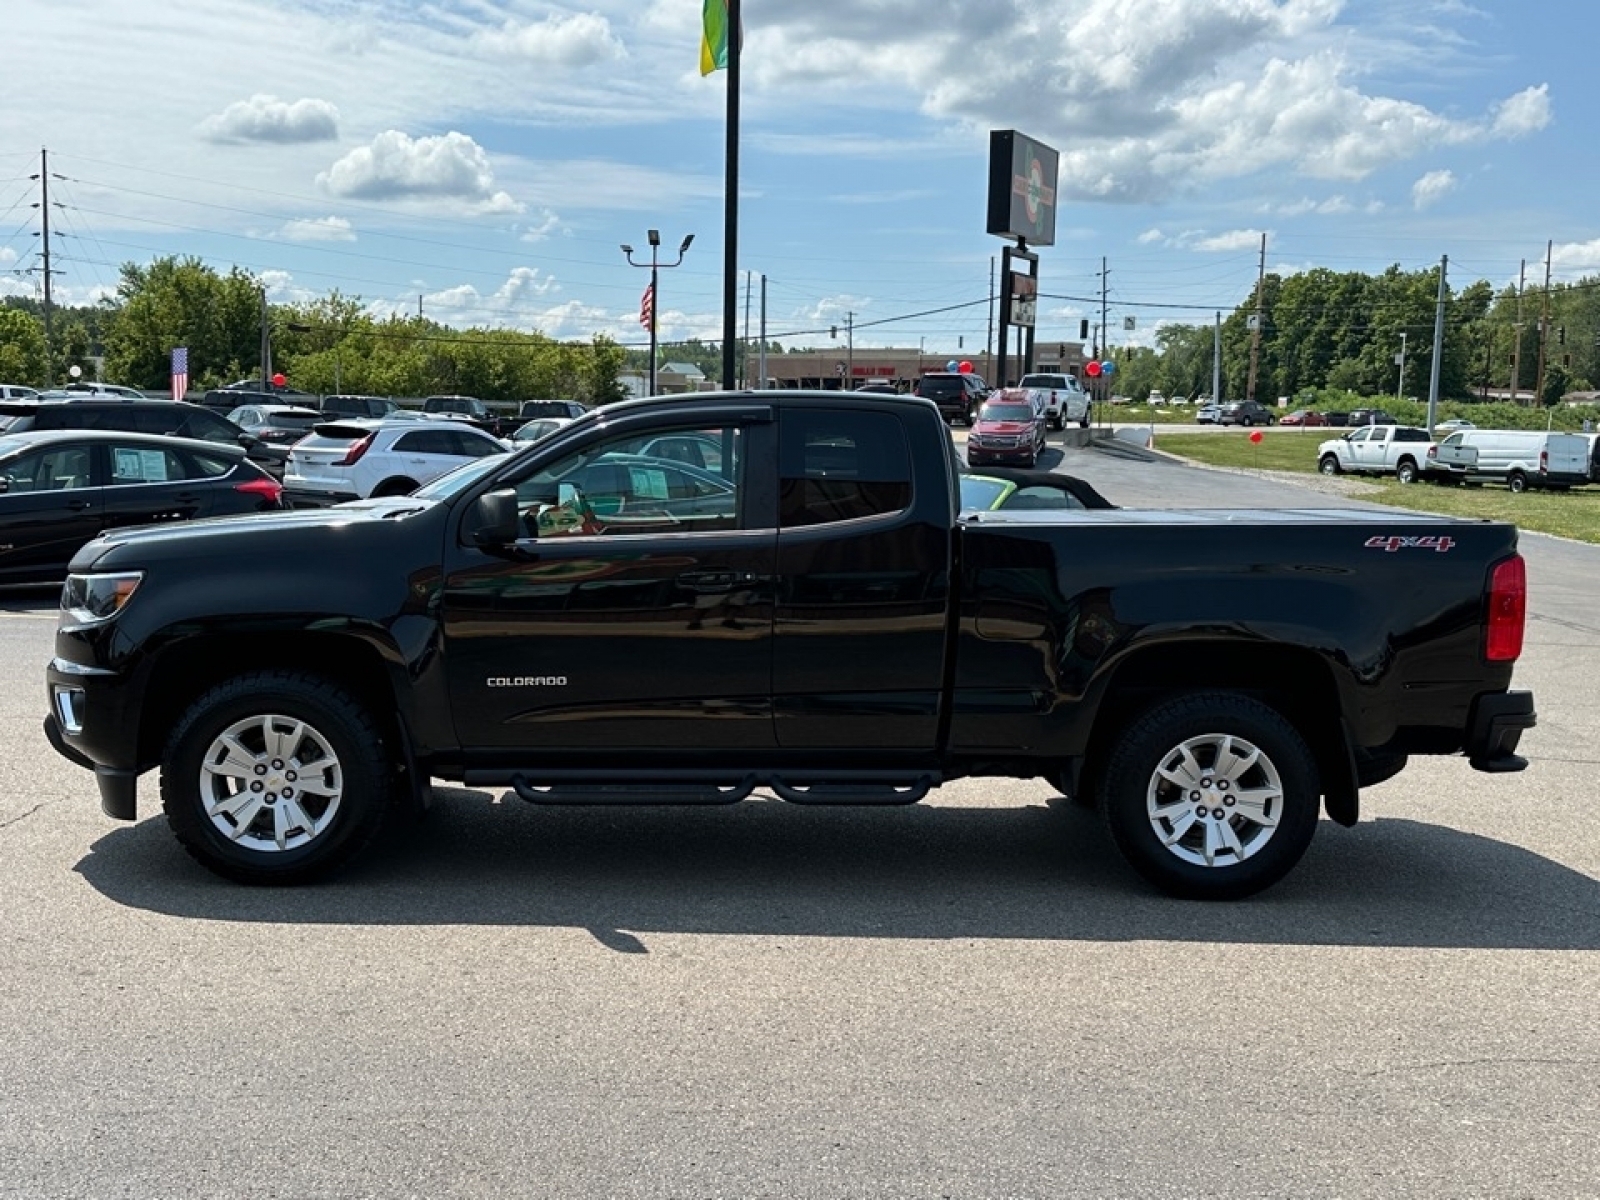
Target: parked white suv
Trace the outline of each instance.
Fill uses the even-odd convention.
[[[295,444],[288,456],[283,477],[284,499],[293,507],[318,507],[374,496],[403,495],[470,460],[507,452],[508,444],[462,421],[356,419],[329,421],[314,426],[310,434]]]
[[[1054,429],[1061,429],[1070,422],[1086,428],[1090,422],[1090,401],[1076,377],[1063,373],[1031,373],[1023,376],[1017,387],[1031,393],[1037,410],[1041,411],[1048,426]]]

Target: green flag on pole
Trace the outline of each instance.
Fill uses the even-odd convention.
[[[700,72],[703,77],[717,70],[726,69],[728,65],[728,46],[729,24],[726,0],[703,0],[703,32],[700,56]]]

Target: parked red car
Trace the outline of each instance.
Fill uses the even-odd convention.
[[[1312,410],[1296,410],[1283,416],[1279,421],[1280,426],[1289,427],[1324,427],[1330,424],[1329,420],[1323,413]]]
[[[967,463],[974,466],[987,463],[1007,463],[1034,466],[1045,446],[1045,426],[1043,414],[1034,404],[1028,393],[1017,389],[1007,389],[995,394],[979,409],[971,426],[967,442]]]

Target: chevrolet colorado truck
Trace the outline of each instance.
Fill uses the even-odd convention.
[[[727,804],[761,790],[796,804],[907,804],[961,777],[1036,778],[1099,809],[1113,844],[1152,885],[1187,898],[1240,898],[1280,880],[1306,851],[1323,812],[1342,826],[1357,821],[1360,788],[1396,775],[1412,756],[1463,755],[1482,772],[1520,771],[1519,737],[1535,721],[1531,693],[1509,689],[1525,625],[1525,575],[1514,526],[1393,511],[961,511],[955,448],[935,403],[921,398],[765,391],[649,399],[606,406],[516,453],[480,460],[401,498],[105,534],[72,559],[45,685],[47,737],[61,754],[94,772],[109,817],[135,820],[137,776],[159,767],[161,800],[174,835],[207,868],[243,883],[296,883],[325,875],[357,854],[396,806],[426,806],[433,778],[504,789],[538,804]]]

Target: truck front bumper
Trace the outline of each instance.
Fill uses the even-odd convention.
[[[107,669],[80,665],[57,657],[48,665],[46,673],[49,710],[44,722],[44,733],[51,746],[67,760],[93,771],[100,790],[102,810],[109,816],[121,820],[135,820],[135,799],[138,762],[139,697],[130,689],[125,678]]]
[[[1532,693],[1528,691],[1507,691],[1479,695],[1474,702],[1470,719],[1466,750],[1470,764],[1476,770],[1493,773],[1517,772],[1527,768],[1528,760],[1515,753],[1523,731],[1537,725]]]

